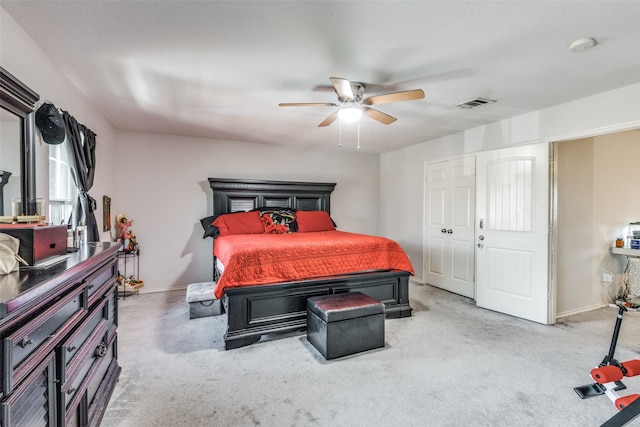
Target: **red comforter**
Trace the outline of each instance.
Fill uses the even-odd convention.
[[[216,298],[221,298],[227,288],[277,283],[305,279],[376,270],[401,270],[414,273],[413,267],[403,249],[394,241],[380,237],[337,231],[278,234],[246,234],[221,236],[215,239],[214,254],[224,266],[224,270],[216,285],[214,293]]]

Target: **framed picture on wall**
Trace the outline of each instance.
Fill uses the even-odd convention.
[[[111,222],[110,209],[111,201],[110,197],[109,197],[105,195],[103,197],[103,231],[110,231],[111,229]]]

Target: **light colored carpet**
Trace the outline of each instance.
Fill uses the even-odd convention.
[[[545,326],[479,308],[469,299],[428,286],[411,284],[410,293],[414,314],[411,318],[385,320],[386,347],[326,362],[308,342],[304,334],[273,336],[251,346],[224,352],[225,316],[188,320],[184,291],[144,294],[120,300],[119,359],[123,370],[102,423],[102,427],[191,426],[398,426],[413,425],[436,426],[597,426],[617,412],[607,396],[581,400],[572,388],[591,382],[588,374],[607,354],[617,311],[613,308],[605,308],[562,319],[554,326]],[[620,361],[639,357],[640,313],[628,313],[625,317],[616,355]],[[628,387],[624,394],[640,392],[640,378],[625,380]]]

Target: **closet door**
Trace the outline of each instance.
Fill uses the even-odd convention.
[[[474,227],[475,205],[475,156],[425,165],[425,193],[424,270],[425,283],[471,298],[475,298],[475,283],[474,276],[475,266]]]

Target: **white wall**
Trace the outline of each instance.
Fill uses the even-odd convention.
[[[626,265],[626,257],[612,254],[609,247],[618,235],[626,236],[626,226],[631,222],[640,221],[640,198],[635,187],[640,181],[638,177],[638,160],[640,156],[640,130],[634,130],[558,143],[556,161],[558,166],[557,171],[558,210],[557,221],[557,316],[561,316],[600,306],[615,296],[615,287],[623,285],[623,272]],[[616,281],[610,289],[601,281],[603,269],[616,274]]]
[[[378,234],[379,155],[343,151],[339,149],[306,149],[238,142],[132,132],[118,131],[117,191],[111,195],[113,216],[123,212],[133,222],[132,229],[140,246],[140,277],[145,283],[144,291],[183,287],[190,283],[212,280],[212,239],[202,239],[203,232],[199,219],[212,214],[212,191],[209,186],[208,177],[327,182],[337,183],[331,199],[331,213],[339,228],[348,231]]]
[[[424,164],[461,155],[516,145],[575,138],[577,134],[604,133],[607,129],[624,128],[629,123],[640,125],[640,83],[615,90],[476,128],[381,155],[380,176],[380,234],[398,241],[408,253],[415,269],[417,280],[422,280],[423,266],[423,176]]]
[[[81,123],[93,130],[97,135],[96,160],[97,164],[93,187],[88,193],[98,201],[96,216],[100,232],[102,230],[102,195],[115,193],[115,178],[113,173],[115,169],[114,129],[110,123],[94,108],[90,100],[85,99],[82,95],[50,60],[46,54],[14,20],[4,9],[0,7],[0,65],[41,96],[37,108],[43,101],[48,101],[70,113]],[[36,195],[48,201],[48,145],[40,139],[40,134],[36,130]],[[108,240],[108,233],[102,233],[102,240]]]
[[[378,233],[379,156],[332,149],[302,149],[141,133],[117,132],[94,108],[91,100],[86,100],[20,26],[0,6],[0,64],[46,100],[67,111],[97,134],[96,174],[90,194],[98,201],[97,222],[102,232],[102,195],[112,197],[112,224],[116,215],[121,212],[134,220],[133,229],[141,246],[140,275],[145,282],[144,292],[184,286],[190,282],[211,280],[211,239],[203,240],[199,219],[211,214],[211,192],[206,178],[215,177],[332,182],[337,183],[332,199],[332,214],[340,229],[373,234]],[[48,147],[38,136],[36,151],[36,194],[46,199],[48,192]],[[112,239],[109,232],[100,235],[103,241]]]

